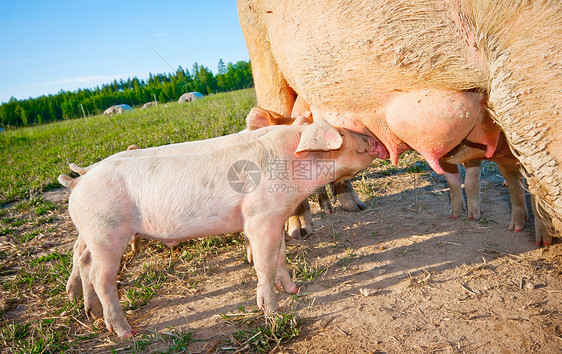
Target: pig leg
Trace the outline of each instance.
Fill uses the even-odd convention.
[[[281,245],[278,254],[277,268],[276,279],[276,286],[277,290],[281,290],[281,287],[289,293],[296,293],[300,290],[298,286],[293,282],[291,277],[286,266],[286,248],[285,239],[283,236],[281,239]],[[245,245],[246,245],[248,262],[252,264],[252,256],[251,245],[249,239],[244,235]]]
[[[452,164],[446,163],[441,161],[440,164],[444,171],[445,171],[444,175],[447,181],[449,187],[450,193],[450,210],[449,217],[454,219],[459,217],[461,213],[464,208],[464,202],[462,192],[462,186],[459,172],[457,164]]]
[[[301,202],[291,217],[287,220],[285,228],[287,235],[287,240],[298,239],[302,236],[306,236],[308,234],[312,231],[312,219],[310,211],[310,207],[307,199]]]
[[[344,210],[354,212],[367,209],[366,205],[362,202],[353,188],[350,179],[345,181],[332,183],[333,190],[339,199],[341,205]]]
[[[245,232],[244,233],[244,239],[247,255],[247,257],[248,263],[252,264],[253,261],[252,256],[251,244]]]
[[[327,214],[333,214],[334,211],[331,203],[325,186],[321,186],[316,189],[318,200],[318,202],[322,210]]]
[[[95,291],[92,283],[90,280],[90,275],[92,260],[90,251],[85,248],[79,258],[79,268],[84,298],[84,309],[87,314],[91,315],[95,319],[103,317],[103,310],[102,305]]]
[[[257,290],[257,304],[259,308],[267,312],[273,312],[278,309],[278,305],[274,291],[277,272],[279,250],[282,244],[282,239],[283,221],[276,221],[271,219],[265,220],[261,217],[255,217],[245,222],[245,231],[251,244],[253,260],[258,279]]]
[[[281,290],[281,286],[287,293],[296,293],[299,291],[299,287],[293,282],[286,265],[286,248],[285,241],[283,237],[281,237],[281,244],[278,253],[277,265],[276,286],[277,290]]]
[[[130,239],[120,238],[117,232],[109,232],[103,236],[86,238],[88,248],[91,253],[92,264],[89,273],[89,277],[99,298],[103,307],[103,315],[106,326],[109,331],[114,332],[120,337],[129,337],[134,336],[135,332],[128,323],[125,318],[119,300],[117,290],[117,275],[120,265],[120,261]]]
[[[132,239],[130,243],[131,247],[131,251],[133,254],[137,254],[140,250],[139,244],[140,240],[139,236],[136,234],[135,234]]]
[[[472,220],[476,221],[480,219],[481,213],[480,181],[481,177],[481,160],[472,160],[464,163],[465,168],[466,172],[465,181],[465,189],[467,200],[468,220]]]
[[[67,295],[69,299],[74,301],[78,300],[82,293],[82,284],[80,276],[80,257],[86,248],[85,244],[79,235],[74,245],[73,258],[73,264],[71,273],[67,282],[66,289]]]
[[[255,87],[258,106],[268,110],[276,112],[285,117],[289,117],[291,113],[297,95],[285,79],[273,55],[267,34],[268,30],[260,17],[262,13],[259,13],[250,6],[248,11],[243,13],[245,20],[249,21],[251,25],[242,27],[245,39],[247,43],[253,43],[247,48],[252,59],[252,71]]]
[[[547,246],[551,245],[552,241],[552,235],[555,231],[549,229],[546,224],[545,220],[546,214],[538,204],[535,197],[531,194],[531,204],[534,216],[535,228],[535,234],[536,244],[539,246],[543,245]]]
[[[505,179],[510,193],[511,211],[511,219],[509,227],[509,230],[516,232],[523,230],[525,222],[528,220],[528,213],[525,200],[525,193],[523,185],[523,177],[519,169],[519,164],[515,161],[508,160],[509,162],[498,161],[497,165],[500,172]]]

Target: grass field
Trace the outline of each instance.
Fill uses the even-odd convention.
[[[202,100],[186,104],[170,103],[144,110],[136,109],[132,112],[110,117],[98,116],[58,122],[46,125],[8,131],[0,135],[0,203],[7,202],[32,196],[50,187],[60,187],[57,181],[58,174],[70,172],[67,165],[70,161],[82,165],[88,165],[119,151],[125,150],[129,145],[134,143],[142,147],[147,147],[192,140],[204,139],[236,132],[245,127],[245,118],[251,107],[255,106],[255,94],[253,89],[211,95]]]

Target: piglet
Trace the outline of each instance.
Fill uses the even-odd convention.
[[[171,156],[151,156],[114,158],[103,161],[75,180],[63,175],[58,178],[62,184],[73,187],[69,202],[69,212],[85,247],[79,259],[85,306],[96,317],[103,315],[107,328],[122,337],[130,337],[135,333],[124,317],[117,293],[116,278],[121,258],[132,236],[138,233],[147,238],[174,245],[184,240],[226,233],[244,231],[249,241],[258,278],[257,291],[257,305],[266,312],[279,309],[274,290],[277,281],[287,292],[297,292],[298,288],[293,282],[286,267],[283,228],[285,222],[299,204],[316,188],[329,182],[350,178],[369,165],[375,152],[371,150],[366,137],[334,128],[322,120],[310,125],[286,126],[275,127],[257,139],[198,154]]]
[[[275,127],[269,127],[251,132],[247,130],[237,133],[205,140],[184,142],[153,147],[144,149],[140,149],[138,145],[130,145],[127,150],[114,154],[99,162],[86,167],[79,166],[74,163],[70,164],[70,169],[82,175],[86,174],[90,170],[99,165],[115,159],[122,158],[137,157],[182,155],[191,154],[202,153],[254,140],[267,133]],[[83,294],[83,285],[81,281],[79,262],[79,258],[86,249],[83,239],[79,236],[74,244],[73,262],[73,266],[71,274],[67,282],[66,290],[69,298],[78,302],[79,297]],[[67,185],[72,189],[75,183],[70,177],[62,176],[59,179],[63,185]],[[131,243],[133,252],[136,252],[138,247],[138,238],[134,236]]]

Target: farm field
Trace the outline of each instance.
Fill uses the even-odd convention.
[[[72,247],[77,234],[68,214],[68,191],[59,187],[56,178],[60,173],[69,173],[67,162],[88,165],[134,144],[145,147],[230,134],[245,128],[245,116],[256,103],[253,89],[213,95],[186,105],[172,103],[112,117],[97,116],[6,132],[0,135],[0,269],[0,352],[10,352],[193,352],[197,353],[236,352],[318,353],[427,352],[506,352],[559,353],[562,349],[562,244],[559,238],[548,248],[536,248],[531,221],[519,234],[508,231],[510,212],[508,191],[494,163],[484,163],[482,182],[482,218],[479,222],[448,218],[448,190],[444,178],[433,173],[417,152],[404,153],[397,167],[377,159],[352,182],[368,209],[355,214],[338,209],[335,215],[325,215],[312,197],[313,233],[288,245],[288,267],[301,288],[300,294],[277,293],[284,312],[265,318],[255,307],[256,274],[246,259],[243,239],[238,233],[182,243],[171,249],[160,243],[141,240],[139,253],[126,252],[119,275],[119,294],[127,319],[140,334],[130,340],[123,340],[108,332],[102,322],[88,319],[81,304],[66,300],[65,287],[72,263]]]

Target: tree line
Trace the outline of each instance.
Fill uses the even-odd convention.
[[[117,80],[93,89],[79,89],[75,91],[61,91],[54,95],[43,96],[21,100],[13,98],[0,106],[0,126],[5,128],[12,127],[22,127],[46,123],[58,120],[75,118],[90,115],[100,114],[108,107],[118,104],[127,104],[131,106],[135,106],[156,100],[161,103],[173,101],[177,101],[183,93],[196,91],[206,95],[213,93],[236,90],[249,87],[253,82],[250,63],[245,61],[225,65],[221,58],[218,64],[218,74],[214,74],[206,67],[195,63],[191,71],[180,67],[173,73],[150,75],[147,81],[137,77]]]

